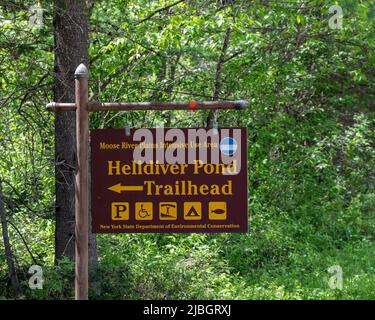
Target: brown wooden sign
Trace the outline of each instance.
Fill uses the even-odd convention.
[[[92,177],[92,230],[96,233],[159,233],[226,232],[246,232],[248,219],[247,204],[247,138],[246,129],[237,128],[223,129],[188,129],[144,129],[132,130],[127,137],[124,129],[100,129],[91,131]]]

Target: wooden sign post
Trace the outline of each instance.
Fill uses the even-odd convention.
[[[76,170],[75,191],[75,257],[76,261],[75,270],[75,294],[77,300],[84,300],[88,299],[88,204],[88,157],[89,135],[89,117],[87,109],[88,103],[88,69],[82,64],[75,70],[75,87],[76,91],[75,95],[76,103],[76,134],[77,156]]]
[[[47,105],[47,110],[55,112],[68,111],[76,111],[76,131],[77,155],[75,189],[75,260],[76,264],[75,271],[75,294],[76,300],[88,300],[88,229],[89,214],[88,191],[88,159],[89,137],[89,112],[99,111],[118,110],[132,111],[133,110],[194,110],[225,109],[236,109],[238,110],[248,108],[247,102],[241,100],[237,101],[214,101],[200,102],[196,101],[180,102],[138,102],[116,103],[107,103],[89,102],[88,89],[89,72],[85,65],[80,64],[75,72],[75,103],[58,103],[52,102]]]

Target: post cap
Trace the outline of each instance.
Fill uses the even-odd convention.
[[[249,106],[248,102],[244,100],[237,100],[236,102],[235,100],[235,105],[236,109],[247,109]]]
[[[77,68],[75,71],[75,78],[77,78],[88,77],[88,75],[89,73],[87,68],[82,62]]]
[[[51,102],[46,105],[47,110],[52,111],[54,111],[56,106],[56,103],[55,102]]]

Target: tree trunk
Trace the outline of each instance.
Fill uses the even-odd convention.
[[[2,228],[2,232],[6,257],[8,266],[9,277],[11,281],[15,299],[17,299],[21,294],[21,290],[18,279],[14,264],[14,260],[10,245],[8,233],[8,227],[5,212],[5,208],[3,199],[2,186],[2,182],[0,178],[0,216]]]
[[[54,32],[55,44],[55,77],[54,93],[56,102],[74,102],[75,98],[74,79],[74,73],[77,66],[81,63],[88,65],[88,47],[89,43],[88,34],[88,16],[89,8],[86,1],[66,0],[55,0]],[[74,201],[75,164],[76,159],[75,112],[57,112],[55,119],[55,153],[56,169],[55,173],[56,181],[56,217],[55,240],[55,260],[57,261],[64,256],[74,259],[74,250],[75,216],[74,211],[75,205]],[[96,265],[96,243],[95,238],[90,232],[89,239],[89,257],[94,258],[89,260]]]
[[[213,90],[213,98],[212,98],[214,101],[219,99],[221,90],[222,90],[222,68],[225,62],[226,57],[228,48],[229,46],[229,39],[231,32],[231,31],[230,27],[228,27],[225,33],[223,41],[223,45],[217,62]],[[217,114],[217,110],[211,110],[209,113],[207,120],[207,126],[211,126],[210,125],[215,119]]]

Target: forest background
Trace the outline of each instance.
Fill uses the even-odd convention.
[[[71,212],[74,207],[71,184],[74,176],[74,121],[71,115],[56,115],[45,110],[46,102],[72,100],[72,84],[74,70],[81,61],[90,67],[90,96],[97,101],[247,100],[251,107],[246,112],[222,111],[216,113],[175,111],[105,112],[90,115],[91,128],[122,128],[126,123],[134,127],[189,127],[206,126],[208,120],[216,118],[219,126],[239,126],[248,128],[249,232],[244,234],[139,234],[91,236],[90,257],[90,299],[375,299],[375,93],[374,86],[375,44],[374,29],[375,5],[374,1],[179,0],[47,1],[0,1],[0,178],[2,182],[3,224],[8,232],[15,273],[10,278],[4,242],[0,240],[0,299],[72,299],[74,268]],[[43,289],[29,289],[29,268],[33,265],[42,266],[44,279]],[[342,287],[334,289],[330,280],[342,269]],[[342,7],[343,20],[337,19],[337,11],[331,11],[334,5]],[[15,277],[20,285],[14,289]]]

